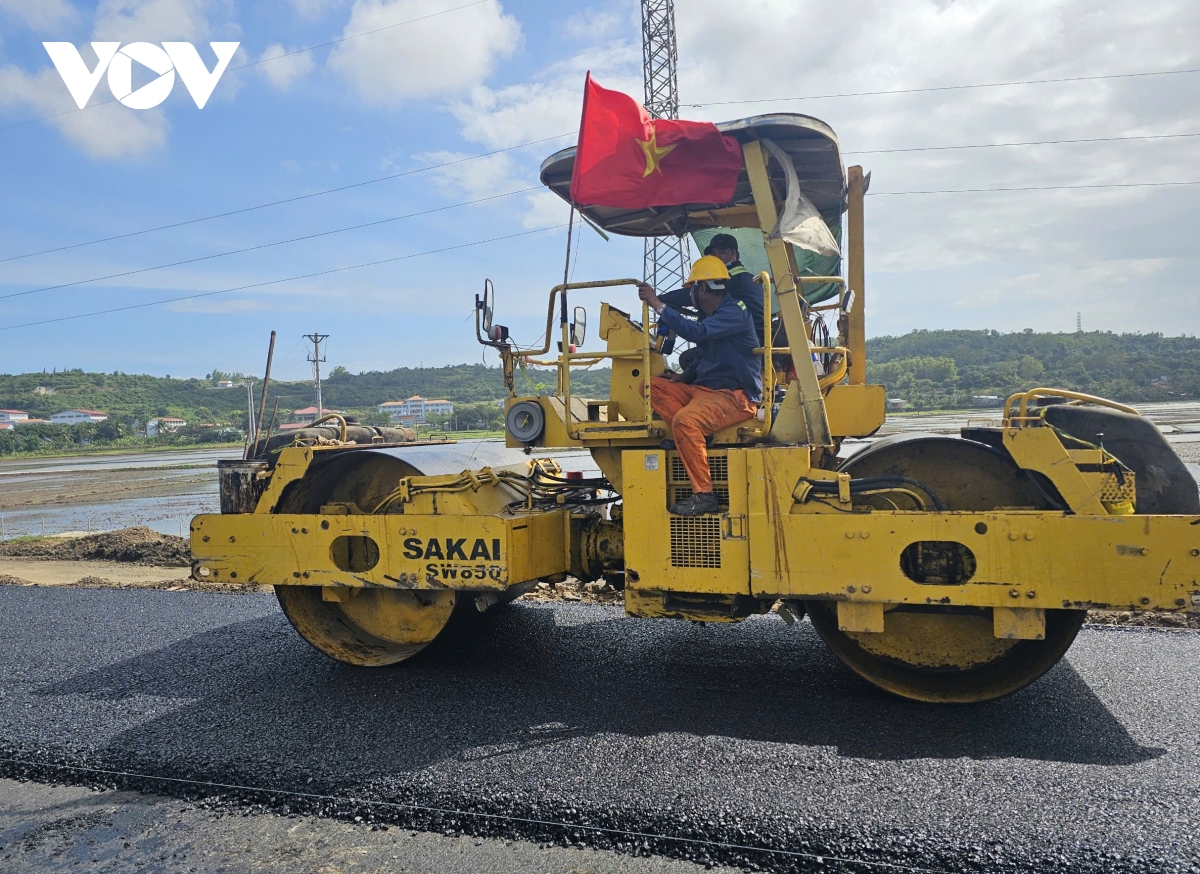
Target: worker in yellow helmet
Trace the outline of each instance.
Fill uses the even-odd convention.
[[[719,233],[712,237],[703,254],[716,256],[727,267],[730,277],[726,285],[726,294],[736,300],[743,301],[753,319],[760,346],[764,346],[764,288],[754,281],[754,276],[741,264],[737,238],[731,234]],[[686,287],[661,294],[660,298],[669,308],[676,309],[691,307],[690,289]],[[693,350],[689,350],[679,357],[681,366],[686,366]]]
[[[703,256],[693,266],[685,286],[690,289],[692,303],[704,316],[702,321],[694,321],[667,307],[649,284],[639,284],[638,297],[654,309],[660,321],[684,339],[695,343],[699,351],[682,373],[651,379],[651,407],[669,425],[694,492],[668,509],[671,514],[693,516],[719,512],[719,505],[713,491],[705,438],[723,428],[755,417],[761,397],[761,364],[753,353],[759,342],[753,321],[744,303],[726,294],[730,274],[725,264],[716,256]]]

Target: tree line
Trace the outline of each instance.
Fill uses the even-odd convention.
[[[973,397],[1005,396],[1040,384],[1094,394],[1129,403],[1191,399],[1200,396],[1200,340],[1192,336],[1166,337],[1161,334],[1118,334],[1110,332],[1041,333],[1028,329],[1008,334],[992,330],[917,330],[901,336],[876,337],[867,342],[868,380],[886,385],[890,397],[902,398],[918,408],[973,406]]]
[[[984,330],[920,330],[897,336],[878,336],[867,341],[868,380],[886,385],[889,397],[903,398],[916,409],[968,407],[980,396],[1003,396],[1040,384],[1093,393],[1128,403],[1200,398],[1200,340],[1194,337],[1102,332],[1040,333],[1029,330],[1012,333]],[[155,439],[182,443],[234,438],[247,423],[246,375],[215,370],[199,379],[70,370],[0,376],[0,408],[25,410],[38,419],[66,409],[92,409],[109,413],[109,422],[71,426],[25,426],[0,433],[0,454],[134,440],[150,418],[172,416],[188,421],[187,429]],[[469,430],[501,428],[504,389],[499,369],[481,364],[352,373],[335,366],[323,383],[324,406],[357,415],[366,425],[387,423],[376,407],[387,400],[403,400],[413,395],[455,402],[455,416],[432,424]],[[313,385],[308,381],[272,382],[268,395],[267,416],[278,398],[281,423],[295,409],[314,405]],[[533,367],[516,372],[518,394],[554,394],[557,387],[553,370]],[[606,397],[611,372],[597,368],[572,373],[572,389],[581,396]],[[221,380],[233,380],[235,388],[216,388]]]

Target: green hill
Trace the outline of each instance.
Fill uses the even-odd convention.
[[[177,416],[191,423],[215,423],[245,427],[247,396],[244,387],[216,388],[218,380],[234,375],[217,371],[204,379],[183,379],[118,373],[104,374],[71,370],[52,373],[0,375],[0,408],[25,410],[34,418],[47,418],[55,412],[74,408],[104,411],[113,419],[129,425],[145,423],[150,417]],[[394,371],[353,374],[337,366],[323,382],[323,405],[361,415],[365,422],[379,403],[419,395],[433,399],[445,398],[459,405],[481,404],[490,407],[505,394],[500,369],[466,364],[436,368],[401,368]],[[280,421],[294,409],[314,405],[313,387],[309,382],[271,382],[267,410],[279,399]],[[518,388],[523,392],[543,394],[555,391],[556,381],[552,371],[531,368],[527,374],[517,371]],[[600,394],[608,391],[608,370],[581,371],[573,376],[573,385],[583,394]]]
[[[1193,337],[1165,337],[1160,334],[1060,333],[919,330],[900,336],[879,336],[868,341],[868,379],[887,385],[889,396],[905,398],[916,408],[970,406],[974,395],[1005,395],[1022,388],[1047,385],[1088,392],[1127,402],[1200,398],[1200,340]],[[239,376],[215,371],[203,379],[70,371],[0,376],[0,408],[25,410],[38,419],[73,407],[108,412],[112,424],[101,432],[83,425],[68,443],[101,443],[131,435],[151,417],[173,416],[185,419],[190,425],[213,424],[244,428],[246,421],[245,388],[216,388],[219,379]],[[437,368],[402,368],[385,372],[352,373],[335,366],[323,384],[325,406],[359,415],[365,423],[382,423],[376,405],[417,395],[454,401],[459,427],[498,428],[501,414],[496,401],[505,395],[499,368],[464,364]],[[278,397],[281,423],[292,410],[314,404],[309,382],[272,382],[267,411]],[[573,373],[573,388],[580,396],[603,397],[608,391],[609,370],[597,369]],[[557,388],[553,371],[534,369],[516,375],[519,393],[548,394]],[[0,432],[0,454],[28,449],[29,440],[15,441],[12,432]],[[179,435],[180,440],[208,439],[211,431]],[[40,443],[66,441],[46,436]]]
[[[1200,397],[1200,339],[1193,337],[1165,337],[1160,334],[1115,334],[1110,332],[1038,333],[1028,330],[1014,333],[980,330],[914,331],[906,335],[877,337],[867,341],[869,381],[886,384],[891,397],[900,397],[922,406],[968,406],[973,395],[1006,395],[1024,388],[1045,385],[1090,393],[1125,402],[1181,400]]]

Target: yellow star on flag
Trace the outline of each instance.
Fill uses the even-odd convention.
[[[658,133],[654,131],[648,141],[637,140],[645,155],[646,167],[643,175],[644,179],[656,171],[661,172],[660,165],[663,158],[677,146],[673,145],[662,147],[658,146],[656,139]]]

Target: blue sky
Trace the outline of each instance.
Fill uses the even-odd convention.
[[[487,1],[460,8],[469,0],[107,0],[98,4],[0,0],[0,129],[0,259],[303,195],[527,143],[575,130],[584,71],[590,68],[603,84],[640,94],[641,63],[636,2]],[[286,379],[306,376],[302,333],[327,332],[329,361],[355,371],[482,360],[469,318],[474,294],[490,276],[500,294],[500,316],[524,342],[538,338],[547,288],[561,278],[567,207],[534,187],[539,161],[570,137],[253,212],[1,264],[1,328],[97,310],[242,286],[518,234],[509,239],[251,290],[118,313],[0,332],[0,373],[67,367],[200,377],[213,369],[260,371],[269,330],[280,331],[276,372]],[[721,119],[774,110],[811,112],[838,129],[846,158],[873,171],[872,192],[1199,180],[1195,115],[1200,75],[1190,74],[851,98],[714,105],[726,101],[1200,68],[1200,14],[1193,3],[1068,0],[921,2],[862,2],[837,9],[811,2],[677,0],[681,91],[685,117]],[[979,194],[872,196],[868,202],[868,329],[872,335],[929,327],[1073,330],[1077,310],[1089,329],[1195,333],[1200,329],[1195,280],[1200,185]],[[210,40],[242,43],[204,110],[197,109],[181,83],[158,109],[136,110],[112,103],[77,110],[42,46],[42,41],[193,41],[211,66]],[[642,243],[583,232],[574,278],[637,275]],[[316,239],[38,294],[19,293],[426,211],[440,211]],[[1152,139],[999,148],[854,155],[861,150],[1113,137]],[[276,59],[275,55],[345,37],[337,45]],[[102,79],[91,104],[112,98]]]

